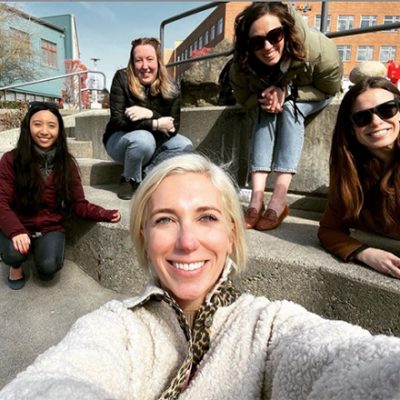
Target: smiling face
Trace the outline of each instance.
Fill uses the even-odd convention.
[[[227,256],[232,250],[233,224],[229,222],[224,214],[221,196],[206,174],[190,173],[171,175],[165,178],[150,198],[149,207],[149,219],[143,231],[146,252],[163,288],[167,290],[178,303],[183,310],[197,310],[203,302],[207,294],[217,281],[224,267]]]
[[[156,80],[158,73],[158,62],[155,48],[152,45],[146,44],[144,45],[139,45],[134,48],[134,52],[133,56],[135,73],[142,85],[150,85]]]
[[[41,110],[32,115],[29,123],[30,129],[31,137],[34,142],[41,150],[46,151],[52,149],[56,142],[59,135],[59,125],[57,117],[51,112],[47,110]]]
[[[284,50],[285,42],[285,38],[284,38],[276,44],[272,44],[266,40],[263,48],[254,52],[254,53],[258,60],[268,66],[272,66],[277,64],[281,60]],[[249,32],[249,38],[257,36],[265,36],[272,30],[278,28],[282,26],[281,22],[277,16],[270,14],[266,14],[254,21],[251,26]]]
[[[392,150],[400,130],[399,121],[400,115],[398,111],[392,118],[386,119],[382,119],[375,113],[373,113],[371,122],[367,126],[359,127],[353,124],[354,133],[359,143],[366,147],[376,156],[384,161],[389,161],[392,156]],[[353,113],[363,110],[369,109],[386,102],[394,99],[394,94],[384,89],[378,88],[370,88],[358,96],[355,101],[352,112]]]

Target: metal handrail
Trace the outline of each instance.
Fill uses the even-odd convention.
[[[360,34],[393,29],[400,28],[400,22],[394,22],[396,23],[378,25],[362,28],[358,28],[334,32],[327,32],[323,33],[328,37],[331,38],[347,36]],[[160,25],[160,32],[161,52],[163,58],[164,56],[164,27],[168,24],[188,16],[192,15],[210,8],[215,7],[228,2],[229,1],[221,1],[217,2],[213,2],[200,7],[195,8],[162,21]],[[209,54],[173,62],[166,64],[167,68],[208,59],[227,56],[233,54],[233,48],[232,50],[220,52],[214,52]],[[323,12],[326,14],[326,1],[322,1]],[[321,26],[324,21],[326,23],[325,18],[325,14],[322,19]]]
[[[181,19],[195,14],[206,10],[210,8],[216,7],[220,5],[221,4],[227,3],[229,1],[217,1],[219,2],[214,2],[200,6],[182,13],[178,14],[175,16],[169,18],[162,21],[160,25],[160,33],[161,51],[162,59],[164,56],[164,29],[165,25],[166,25]]]
[[[41,83],[45,82],[74,76],[79,75],[90,73],[99,74],[103,76],[104,82],[103,80],[104,85],[102,86],[106,87],[106,76],[103,72],[95,70],[86,70],[60,75],[41,79],[28,82],[20,83],[6,86],[0,88],[0,91],[4,91],[5,94],[7,90],[25,86],[30,85]],[[78,81],[79,93],[79,111],[83,110],[82,109],[82,100],[81,95],[82,91],[80,78]],[[101,89],[93,89],[96,90],[103,90]]]

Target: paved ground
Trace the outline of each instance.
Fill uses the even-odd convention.
[[[30,269],[32,263],[26,263],[25,270],[29,275],[27,283],[22,290],[14,291],[9,289],[6,282],[8,269],[4,264],[0,262],[0,388],[15,377],[17,373],[33,362],[38,355],[57,342],[63,337],[77,318],[95,309],[102,304],[113,298],[122,298],[123,296],[101,286],[78,267],[70,261],[66,261],[63,269],[54,282],[46,283],[40,282],[36,276]]]

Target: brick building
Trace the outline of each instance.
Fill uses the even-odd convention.
[[[218,6],[188,37],[183,40],[175,50],[170,61],[186,60],[212,50],[217,44],[224,40],[232,42],[234,34],[233,29],[235,16],[252,2],[228,2]],[[343,31],[349,29],[400,22],[400,1],[331,1],[327,2],[328,13],[328,27],[327,32]],[[380,61],[386,63],[393,58],[396,64],[400,64],[400,29],[392,30],[335,38],[338,49],[343,62],[345,77],[360,62],[370,60]],[[290,1],[311,27],[320,28],[321,18],[321,1]],[[175,70],[178,77],[185,70],[190,67],[190,64],[184,64]]]

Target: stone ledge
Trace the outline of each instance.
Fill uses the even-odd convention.
[[[236,280],[239,287],[252,293],[266,296],[272,300],[279,299],[288,299],[302,304],[310,310],[326,317],[345,320],[361,325],[373,332],[400,335],[400,314],[398,310],[400,295],[400,281],[383,275],[359,265],[342,263],[321,248],[316,235],[319,222],[290,215],[278,230],[263,233],[255,231],[247,231],[247,238],[249,249],[248,270]],[[142,289],[147,279],[147,275],[137,263],[128,230],[129,208],[130,203],[115,197],[116,186],[102,189],[85,188],[89,199],[110,208],[119,208],[122,213],[122,220],[119,224],[94,223],[72,220],[68,236],[67,258],[78,264],[90,275],[106,287],[121,293],[134,295]],[[398,241],[383,238],[373,235],[361,234],[368,243],[399,253]]]

